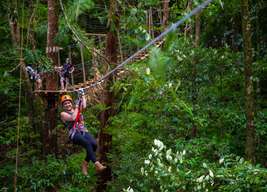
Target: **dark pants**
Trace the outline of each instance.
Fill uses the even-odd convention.
[[[72,140],[74,144],[80,145],[86,149],[86,156],[85,161],[89,162],[91,160],[94,164],[96,161],[96,156],[95,154],[97,146],[96,141],[93,137],[93,136],[86,132],[80,133],[81,132],[76,132]]]

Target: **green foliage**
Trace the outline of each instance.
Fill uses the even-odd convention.
[[[166,38],[162,48],[151,48],[149,59],[129,66],[132,75],[119,82],[115,82],[112,88],[116,96],[116,116],[110,118],[108,130],[112,135],[112,150],[109,155],[114,180],[109,183],[108,191],[215,191],[266,191],[266,170],[257,165],[253,166],[238,156],[244,156],[245,134],[244,66],[242,62],[242,40],[240,16],[240,1],[217,0],[201,13],[201,40],[199,48],[195,48],[193,40],[194,17],[186,21],[187,27],[191,27],[191,32],[182,26]],[[13,182],[17,124],[18,100],[19,68],[15,68],[19,62],[18,48],[12,45],[8,18],[12,16],[16,19],[23,35],[23,56],[27,64],[31,64],[42,71],[52,71],[51,62],[45,55],[47,28],[47,4],[42,1],[17,2],[18,8],[16,15],[16,1],[2,2],[0,8],[0,38],[1,42],[0,55],[0,86],[1,116],[0,121],[1,167],[0,172],[1,190],[10,189]],[[27,114],[30,107],[22,95],[21,124],[19,144],[20,148],[18,180],[19,191],[93,191],[95,180],[93,166],[90,166],[90,176],[84,177],[79,170],[84,153],[80,153],[61,159],[50,156],[44,161],[39,159],[41,146],[41,127],[32,129]],[[256,139],[256,158],[262,165],[266,165],[267,144],[266,131],[266,98],[267,94],[266,79],[266,29],[265,25],[266,10],[264,1],[252,1],[252,23],[254,48],[253,79],[257,101],[255,117]],[[93,39],[88,39],[86,32],[98,32],[94,26],[89,29],[88,22],[97,21],[105,33],[107,29],[108,11],[107,1],[81,0],[77,1],[69,0],[64,3],[66,18],[62,17],[64,12],[60,11],[59,32],[55,39],[55,43],[64,48],[70,44],[82,41],[89,50],[94,46],[103,48],[106,43]],[[120,18],[120,29],[116,29],[122,46],[123,56],[129,56],[152,39],[148,32],[147,17],[149,8],[153,10],[153,28],[156,36],[162,29],[162,0],[142,0],[140,1],[118,1],[118,9],[116,13]],[[98,119],[100,112],[107,108],[103,105],[95,105],[85,112],[87,127],[95,136],[100,126]],[[189,11],[188,1],[183,0],[178,2],[169,1],[170,9],[169,24],[177,21]],[[197,126],[197,138],[191,139],[192,126]],[[73,58],[80,58],[78,48],[73,48]],[[91,53],[84,50],[85,58],[91,62]],[[39,116],[33,119],[41,124],[44,119]],[[151,152],[150,148],[154,138],[158,138]],[[193,8],[202,1],[193,1]],[[67,52],[62,51],[61,56],[66,58]],[[104,65],[100,63],[100,68]]]
[[[100,112],[106,109],[105,105],[99,104],[98,105],[90,106],[87,107],[87,109],[84,113],[84,115],[86,118],[85,124],[90,133],[91,133],[96,136],[99,131],[100,127],[100,122],[98,118],[100,114]]]
[[[130,189],[128,186],[128,191],[132,188],[133,191],[192,191],[253,191],[265,191],[267,186],[266,180],[267,176],[267,171],[259,166],[253,166],[247,162],[244,161],[244,159],[234,155],[221,155],[219,160],[208,161],[205,157],[206,154],[201,150],[209,152],[223,152],[215,144],[212,150],[206,148],[207,144],[203,143],[203,141],[197,139],[190,141],[179,141],[178,149],[184,148],[181,151],[169,149],[160,141],[155,139],[154,144],[150,153],[144,161],[144,165],[140,168],[140,172],[143,177],[139,181],[138,183],[134,183]],[[210,142],[208,139],[204,142]],[[197,144],[197,148],[193,146]]]
[[[193,123],[202,128],[205,124],[205,119],[199,116],[193,116],[192,110],[191,106],[180,98],[178,93],[179,84],[173,84],[166,79],[167,75],[160,69],[165,68],[166,72],[172,68],[167,63],[168,59],[164,60],[165,56],[158,53],[158,57],[153,60],[152,58],[150,65],[152,69],[148,68],[136,68],[136,66],[131,67],[136,70],[136,78],[122,83],[117,82],[114,86],[115,92],[119,93],[123,92],[121,110],[116,116],[111,119],[111,124],[109,130],[113,136],[113,150],[110,156],[112,163],[112,167],[117,179],[111,184],[112,191],[122,190],[125,184],[136,183],[140,178],[137,167],[140,167],[143,160],[143,154],[147,152],[149,143],[154,136],[161,139],[167,138],[166,142],[171,145],[176,138],[181,137],[188,137]],[[157,64],[165,60],[166,61],[166,65],[158,66]],[[145,146],[141,148],[140,146]]]
[[[163,51],[152,49],[151,56],[148,65],[144,62],[131,66],[133,72],[131,77],[121,82],[116,82],[113,87],[116,94],[120,96],[119,113],[111,119],[111,125],[109,129],[113,136],[113,147],[110,156],[112,166],[116,179],[110,183],[110,191],[129,191],[133,190],[140,191],[158,190],[163,191],[174,191],[178,190],[185,191],[228,191],[249,190],[260,191],[266,188],[266,183],[260,182],[266,178],[266,170],[262,168],[259,169],[243,161],[241,157],[237,157],[234,153],[243,156],[245,141],[245,120],[243,104],[244,100],[242,95],[243,85],[243,65],[239,62],[241,54],[232,52],[227,46],[221,49],[203,48],[205,47],[194,48],[190,40],[183,38],[175,38],[174,34],[167,38]],[[150,157],[148,147],[152,141],[151,137],[160,139],[174,150],[178,150],[180,155],[186,150],[186,155],[180,164],[176,162],[172,163],[162,155],[148,159],[153,165],[142,168],[143,176],[136,170],[140,170],[144,161],[144,154]],[[197,125],[198,135],[203,139],[183,140],[177,140],[177,138],[190,138],[191,131],[193,125]],[[259,127],[260,133],[265,134],[262,115],[256,122]],[[195,96],[193,90],[197,84],[197,103],[193,109],[191,105],[192,99]],[[195,79],[192,70],[193,63],[197,64],[197,74]],[[224,159],[227,164],[220,164],[219,159]],[[178,146],[174,149],[173,144],[176,139]],[[265,151],[265,144],[258,150]],[[250,174],[256,172],[257,179]],[[244,184],[247,180],[251,185]],[[161,164],[157,163],[159,157]],[[146,170],[148,175],[144,175]]]
[[[86,48],[90,48],[92,43],[91,42],[87,37],[86,32],[85,30],[81,29],[81,28],[77,23],[78,16],[82,13],[93,7],[94,5],[93,1],[89,1],[85,0],[83,1],[72,1],[68,3],[66,7],[61,7],[63,12],[63,16],[61,22],[61,26],[66,28],[68,29],[63,29],[62,28],[61,33],[58,34],[57,38],[58,42],[60,40],[64,42],[65,41],[66,43],[66,39],[64,37],[64,31],[70,30],[71,34],[73,35],[72,37],[75,41],[83,44]]]
[[[25,49],[25,53],[24,51],[25,57],[25,61],[26,65],[27,65],[31,64],[33,68],[37,69],[41,72],[50,72],[54,71],[52,64],[52,62],[47,56],[43,55],[42,51],[40,50],[33,51],[28,49]]]
[[[18,173],[18,187],[17,185],[19,191],[45,191],[55,189],[62,191],[77,191],[75,192],[91,191],[95,183],[94,169],[92,165],[89,168],[89,176],[83,176],[80,170],[80,165],[84,157],[84,153],[80,153],[67,157],[65,161],[56,158],[49,155],[46,160],[38,160],[33,158],[29,160],[25,161],[24,165],[19,166]],[[12,182],[12,178],[14,166],[8,163],[3,170],[2,168],[0,172],[0,177],[6,180],[10,178],[10,182],[5,183],[1,183],[2,187],[6,187],[11,190]],[[26,162],[30,162],[30,164],[26,164]]]

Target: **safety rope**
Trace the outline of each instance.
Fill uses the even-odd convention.
[[[18,109],[17,126],[16,143],[16,158],[15,167],[14,184],[14,192],[18,191],[17,190],[17,181],[18,169],[19,153],[19,149],[20,133],[20,122],[21,106],[21,101],[22,85],[22,67],[20,67],[20,73],[19,90],[19,98]]]
[[[152,40],[146,45],[142,48],[140,49],[121,63],[115,67],[115,68],[108,72],[98,80],[85,87],[83,87],[84,90],[92,88],[100,84],[111,75],[116,71],[124,66],[130,62],[140,54],[145,51],[152,45],[161,40],[169,33],[175,30],[188,19],[201,11],[209,5],[213,0],[206,0],[195,8],[181,19],[167,28],[167,29],[158,36]],[[78,91],[78,88],[77,88],[73,90],[62,91],[48,90],[38,90],[35,92],[69,92],[69,93]],[[62,0],[59,0],[61,5],[61,8],[64,10],[62,2]],[[67,22],[67,23],[71,30],[71,27],[69,23]],[[66,19],[67,20],[65,13],[64,14],[64,15]]]
[[[16,158],[15,167],[14,184],[14,192],[18,191],[17,190],[17,182],[18,170],[19,152],[20,131],[20,121],[21,107],[21,103],[22,85],[22,72],[24,63],[23,56],[23,51],[24,35],[22,27],[20,30],[21,35],[20,44],[20,53],[19,51],[20,56],[19,67],[20,65],[19,86],[19,96],[18,111],[17,126],[16,143]],[[24,11],[24,7],[25,3],[24,0],[22,2],[22,6],[21,8],[22,12],[22,16],[21,23],[24,23],[24,15],[25,17]]]

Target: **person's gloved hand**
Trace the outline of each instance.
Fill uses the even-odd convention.
[[[79,98],[85,95],[84,89],[82,88],[81,87],[78,91],[78,96]]]
[[[81,102],[81,100],[80,99],[76,99],[74,102],[76,107],[79,107]]]

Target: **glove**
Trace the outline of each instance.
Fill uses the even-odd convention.
[[[79,98],[85,95],[84,89],[82,88],[81,87],[78,91],[78,96]]]
[[[81,102],[81,100],[79,99],[77,99],[74,101],[75,105],[76,106],[80,106]]]

